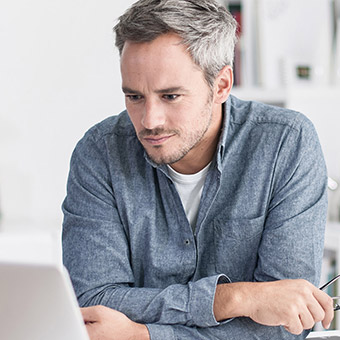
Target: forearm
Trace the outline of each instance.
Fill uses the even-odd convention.
[[[96,339],[105,333],[111,340],[145,340],[175,340],[179,339],[184,340],[221,340],[232,339],[255,340],[259,339],[264,340],[280,339],[284,340],[301,339],[305,338],[307,331],[299,336],[294,336],[286,331],[281,327],[268,327],[258,324],[247,318],[236,318],[227,323],[214,327],[201,328],[178,325],[168,325],[152,324],[144,325],[136,323],[127,318],[124,314],[109,308],[101,306],[97,306],[81,309],[86,327],[91,339]]]
[[[159,321],[145,325],[134,322],[118,311],[100,306],[87,308],[83,308],[83,314],[89,333],[95,334],[105,328],[107,332],[116,336],[120,334],[130,334],[126,339],[174,340],[178,339],[213,340],[221,340],[226,338],[251,340],[259,339],[263,340],[270,339],[304,339],[306,335],[305,329],[310,329],[319,318],[325,322],[329,323],[333,315],[332,300],[323,292],[305,280],[286,280],[271,282],[246,282],[221,284],[217,286],[213,308],[216,318],[221,321],[227,318],[234,318],[215,326],[201,327],[183,325],[165,318],[166,322]],[[306,327],[306,316],[303,312],[310,307],[311,321]],[[298,320],[298,324],[294,323]]]
[[[132,320],[139,323],[180,324],[190,326],[209,327],[218,325],[213,313],[213,305],[217,283],[228,282],[225,276],[217,275],[183,285],[177,284],[168,286],[164,289],[146,288],[134,288],[126,286],[112,285],[105,287],[101,286],[94,289],[90,289],[79,297],[79,304],[82,306],[103,305],[122,312]]]
[[[333,304],[332,300],[329,296],[307,281],[301,280],[284,280],[268,282],[245,282],[224,284],[218,285],[215,296],[214,309],[215,316],[218,321],[234,317],[248,317],[257,323],[269,326],[284,326],[285,329],[294,334],[299,334],[305,329],[311,329],[315,323],[321,321],[324,327],[328,328],[333,317]]]
[[[179,339],[184,340],[222,340],[231,339],[254,340],[271,340],[275,339],[286,340],[300,340],[305,339],[309,331],[305,331],[299,335],[294,335],[285,330],[283,327],[270,327],[258,324],[248,318],[236,318],[228,322],[215,327],[204,328],[190,327],[179,325],[156,325],[158,324],[147,325],[150,335],[150,340],[175,340]]]
[[[214,304],[214,313],[218,321],[234,318],[215,327],[200,328],[178,325],[174,326],[153,324],[148,326],[151,340],[173,340],[178,339],[213,340],[232,339],[255,340],[265,340],[280,339],[285,340],[304,339],[316,321],[323,320],[326,328],[333,316],[332,301],[327,295],[311,284],[304,280],[284,280],[271,282],[244,282],[223,284],[217,285]],[[302,316],[307,305],[313,310],[311,323],[306,326],[302,323],[306,320]],[[296,320],[301,321],[301,325],[295,325]]]

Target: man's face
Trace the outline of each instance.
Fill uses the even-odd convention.
[[[122,53],[121,60],[122,87],[126,97],[126,107],[139,139],[151,159],[157,164],[175,164],[179,162],[190,162],[192,158],[201,156],[207,146],[211,143],[210,139],[214,138],[216,121],[220,128],[220,120],[215,117],[221,115],[213,103],[212,92],[205,81],[203,72],[194,63],[185,48],[180,42],[180,38],[173,33],[161,36],[152,42],[144,43],[126,42]]]

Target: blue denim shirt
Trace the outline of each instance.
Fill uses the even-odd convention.
[[[71,162],[67,196],[64,202],[63,249],[64,263],[68,269],[81,306],[102,304],[120,311],[133,320],[147,325],[152,340],[199,339],[303,339],[306,333],[296,337],[280,327],[271,327],[260,325],[247,318],[237,318],[219,324],[214,317],[212,306],[217,283],[233,281],[266,281],[290,278],[303,278],[318,285],[323,248],[323,239],[326,216],[326,171],[323,156],[315,130],[309,120],[299,113],[254,102],[246,102],[230,96],[224,107],[224,124],[216,153],[205,182],[194,234],[187,219],[179,196],[165,166],[158,166],[149,160],[136,136],[135,131],[126,111],[107,119],[90,129],[76,146]]]

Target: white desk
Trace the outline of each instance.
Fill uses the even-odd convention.
[[[340,340],[340,331],[336,330],[337,331],[331,331],[315,332],[311,332],[307,338],[307,339],[311,339],[318,340],[316,339],[335,340]]]
[[[60,233],[54,232],[31,231],[31,230],[23,232],[22,231],[12,232],[0,232],[0,261],[7,262],[49,263],[54,263],[61,264],[62,260],[61,259],[61,238]]]

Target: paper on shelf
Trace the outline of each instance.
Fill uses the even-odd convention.
[[[276,88],[288,83],[295,82],[299,82],[300,78],[296,76],[296,68],[306,66],[306,70],[310,72],[309,76],[301,80],[306,82],[306,78],[309,83],[328,84],[330,81],[330,67],[332,40],[332,4],[331,0],[258,0],[259,48],[259,66],[261,74],[261,82],[264,87]]]

